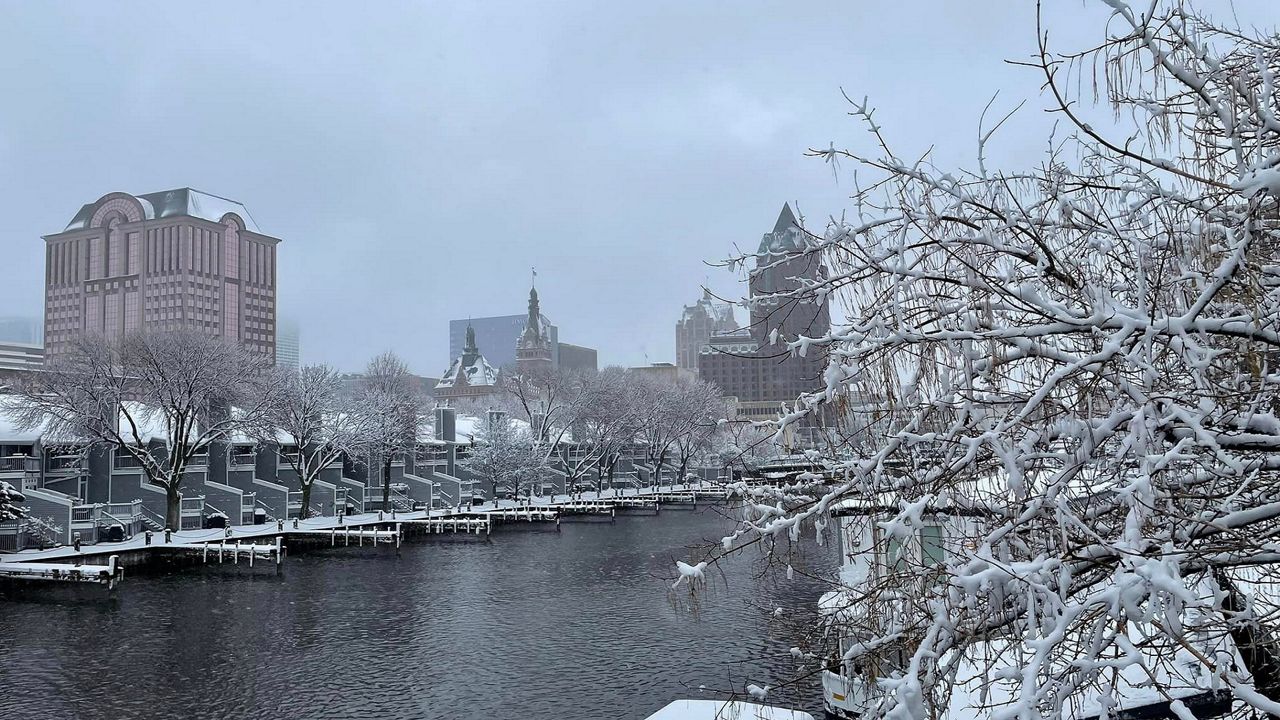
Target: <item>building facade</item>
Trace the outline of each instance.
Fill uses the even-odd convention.
[[[296,321],[291,318],[277,318],[275,360],[276,366],[296,370],[301,367],[301,359],[300,330]]]
[[[45,340],[50,359],[67,350],[76,337],[90,333],[112,338],[134,331],[192,329],[228,339],[274,359],[276,343],[276,248],[281,240],[262,233],[243,204],[188,188],[138,195],[115,192],[83,206],[62,232],[46,236]]]
[[[697,376],[693,371],[671,363],[662,362],[642,366],[630,367],[629,371],[639,376],[650,378],[665,383],[674,384],[695,380]]]
[[[34,370],[42,368],[44,364],[44,349],[41,345],[30,343],[0,342],[0,370]]]
[[[26,345],[43,345],[43,322],[40,318],[28,316],[9,316],[0,318],[0,342],[20,343]]]
[[[598,351],[592,348],[566,343],[558,343],[558,367],[563,370],[594,372],[598,370]]]
[[[751,319],[747,327],[713,334],[700,350],[698,365],[701,378],[718,386],[723,395],[736,398],[739,416],[753,419],[774,418],[784,403],[794,402],[799,395],[822,388],[826,355],[814,349],[803,357],[790,354],[784,343],[800,336],[824,336],[830,329],[829,301],[796,301],[776,296],[800,286],[803,281],[826,278],[826,270],[817,256],[804,254],[805,238],[789,206],[784,205],[773,231],[764,235],[757,250],[755,267],[750,276]]]
[[[684,307],[681,318],[676,325],[676,366],[696,373],[701,350],[710,340],[713,335],[728,333],[739,329],[730,304],[716,301],[709,291],[704,289],[703,297],[693,304]]]

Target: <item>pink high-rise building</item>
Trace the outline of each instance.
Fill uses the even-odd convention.
[[[141,329],[170,330],[188,327],[221,336],[274,358],[276,331],[276,247],[280,240],[262,233],[241,203],[187,188],[134,196],[116,191],[82,207],[62,232],[46,236],[45,356],[55,358],[77,336],[93,332],[110,338]]]

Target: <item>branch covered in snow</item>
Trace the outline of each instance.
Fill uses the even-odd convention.
[[[839,480],[814,497],[760,488],[729,548],[750,537],[786,537],[835,511],[847,532],[866,539],[852,560],[864,572],[846,590],[845,631],[861,639],[843,661],[881,669],[873,716],[926,718],[971,679],[985,689],[975,696],[999,717],[1057,716],[1087,699],[1105,708],[1118,700],[1123,678],[1141,677],[1157,696],[1172,697],[1167,662],[1190,663],[1255,707],[1268,711],[1280,693],[1225,656],[1204,652],[1206,637],[1242,639],[1242,626],[1263,634],[1276,606],[1265,591],[1280,550],[1280,370],[1280,204],[1279,43],[1272,37],[1216,26],[1179,3],[1127,4],[1104,0],[1112,14],[1105,41],[1086,54],[1054,55],[1041,28],[1039,54],[1030,64],[1071,135],[1054,141],[1040,167],[1007,173],[987,167],[980,147],[977,171],[947,171],[896,155],[865,103],[854,106],[876,146],[869,150],[812,150],[814,156],[861,166],[854,211],[794,253],[822,259],[831,272],[769,301],[801,303],[830,295],[844,302],[848,319],[822,338],[787,338],[792,353],[827,352],[824,389],[801,398],[780,425],[836,416],[829,462]],[[1119,118],[1115,130],[1089,126],[1072,91],[1096,67],[1104,96]],[[1223,606],[1234,588],[1248,596],[1248,612]]]

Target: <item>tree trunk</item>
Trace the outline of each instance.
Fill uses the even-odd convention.
[[[388,454],[382,465],[383,487],[383,510],[387,511],[391,510],[390,490],[392,455]]]
[[[299,516],[300,519],[307,519],[310,515],[310,502],[312,487],[312,482],[301,482],[301,506]]]
[[[677,482],[682,483],[686,483],[686,478],[688,462],[687,459],[682,457],[679,466],[679,474],[677,478]]]
[[[181,529],[181,494],[177,485],[173,484],[166,487],[166,512],[165,523],[167,528],[176,531]]]
[[[498,508],[498,481],[496,476],[491,476],[490,480],[491,488],[491,499],[494,503],[494,507]]]

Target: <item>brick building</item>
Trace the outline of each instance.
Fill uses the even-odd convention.
[[[281,240],[262,233],[242,203],[187,188],[134,196],[117,191],[83,206],[63,231],[46,236],[45,342],[47,356],[54,358],[76,337],[91,332],[110,338],[142,329],[173,330],[186,327],[221,336],[274,358],[276,341],[276,247]]]
[[[736,398],[739,416],[750,418],[773,418],[783,403],[792,403],[800,394],[821,388],[825,357],[821,352],[811,351],[806,357],[790,356],[783,342],[803,335],[811,337],[825,335],[830,329],[829,301],[798,301],[775,297],[781,293],[797,288],[802,280],[826,277],[826,269],[815,255],[801,253],[805,246],[804,236],[788,204],[784,205],[773,231],[764,235],[757,250],[755,267],[750,276],[751,317],[748,327],[713,334],[699,350],[698,368],[701,379],[716,385],[724,395]],[[778,344],[770,342],[776,331]]]

